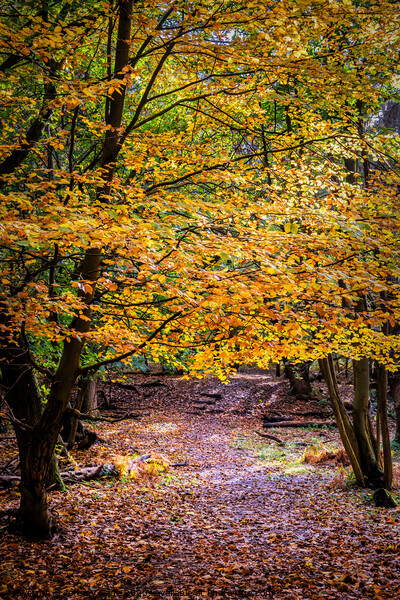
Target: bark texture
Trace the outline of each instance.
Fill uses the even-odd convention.
[[[285,374],[289,380],[291,393],[296,396],[300,396],[311,397],[312,391],[309,374],[310,362],[308,361],[304,361],[297,364],[291,364],[286,362],[284,369]]]
[[[383,486],[383,474],[376,451],[377,446],[370,420],[369,403],[369,362],[368,358],[363,358],[358,360],[353,360],[354,386],[354,399],[352,412],[354,432],[356,437],[359,449],[361,466],[367,487],[378,488]]]
[[[400,371],[396,371],[398,372],[393,373],[389,379],[389,386],[390,394],[393,399],[396,417],[396,428],[395,441],[400,444]]]

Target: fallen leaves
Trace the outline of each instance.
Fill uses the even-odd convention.
[[[208,389],[215,389],[215,381],[194,382],[167,378],[167,388],[157,388],[152,395],[153,412],[140,422],[98,423],[96,427],[103,444],[75,454],[78,461],[120,461],[127,466],[133,460],[148,469],[150,456],[157,465],[165,462],[166,470],[161,469],[155,476],[130,478],[126,473],[119,479],[105,479],[68,487],[66,493],[52,493],[51,504],[63,526],[54,542],[41,544],[29,543],[3,530],[0,598],[4,599],[31,598],[78,600],[88,597],[97,600],[119,599],[164,600],[174,597],[261,600],[392,600],[400,594],[400,546],[397,541],[400,530],[399,510],[376,510],[364,492],[348,486],[345,470],[340,486],[329,487],[338,469],[331,462],[313,465],[299,463],[306,445],[322,448],[320,434],[325,433],[323,445],[329,450],[338,444],[337,433],[301,430],[281,430],[285,452],[255,434],[265,407],[292,401],[284,396],[282,386],[272,389],[264,403],[259,403],[254,388],[270,380],[270,374],[248,377],[238,374],[228,386],[221,386],[220,404],[224,413],[189,416],[182,410]],[[5,510],[18,505],[18,491],[14,489],[1,495]],[[138,395],[125,390],[118,393],[133,405],[144,402]],[[168,469],[168,464],[189,457],[189,464],[180,470]]]

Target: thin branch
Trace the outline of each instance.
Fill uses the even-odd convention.
[[[25,321],[21,327],[21,336],[23,341],[25,345],[26,353],[28,359],[33,368],[39,372],[47,376],[51,381],[55,375],[51,370],[41,366],[38,364],[31,354],[29,341],[26,335],[25,326]]]
[[[136,110],[134,116],[122,135],[119,144],[120,142],[121,147],[126,138],[133,129],[134,129],[138,119],[144,107],[148,101],[148,96],[153,86],[158,75],[162,69],[167,59],[170,55],[173,48],[173,44],[167,46],[164,54],[155,68],[153,73],[139,102]]]
[[[149,187],[146,191],[146,195],[148,195],[160,187],[167,187],[179,183],[204,172],[211,172],[215,170],[226,170],[232,163],[249,160],[253,158],[264,157],[264,150],[262,151],[239,156],[223,163],[219,163],[211,166],[203,166],[202,168],[172,180],[155,184]],[[337,134],[334,135],[301,142],[292,146],[268,150],[270,154],[275,153],[288,152],[308,145],[309,144],[325,141],[336,138]]]
[[[104,366],[118,362],[136,353],[147,345],[151,341],[172,321],[179,318],[183,313],[183,311],[179,311],[172,315],[167,319],[143,342],[134,348],[134,349],[116,357],[110,359],[106,359],[102,361],[88,365],[79,369],[78,373],[79,375],[86,374],[91,371],[96,371],[102,366]]]
[[[31,426],[23,422],[16,418],[11,408],[5,399],[4,400],[5,404],[6,402],[8,413],[10,414],[2,413],[1,412],[1,417],[4,419],[8,420],[14,424],[18,425],[22,430],[31,432],[34,431],[34,427]]]

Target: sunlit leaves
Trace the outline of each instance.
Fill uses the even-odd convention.
[[[72,317],[85,311],[83,295],[93,291],[91,331],[82,336],[96,346],[101,357],[135,352],[160,325],[172,318],[146,350],[154,356],[164,353],[177,354],[180,348],[193,351],[191,369],[204,373],[218,368],[221,375],[235,358],[263,363],[283,357],[312,358],[334,350],[351,357],[362,351],[391,363],[390,354],[398,351],[395,339],[383,336],[381,326],[399,318],[399,250],[397,174],[392,167],[399,155],[398,135],[369,128],[368,120],[391,93],[396,71],[393,55],[398,39],[388,24],[398,9],[391,3],[375,5],[361,13],[353,2],[331,2],[329,12],[322,3],[277,2],[270,6],[258,1],[215,7],[214,3],[196,3],[190,13],[171,3],[148,3],[135,12],[130,63],[119,73],[112,73],[107,52],[115,50],[116,32],[109,29],[109,4],[70,8],[64,2],[47,17],[32,14],[30,19],[2,17],[3,53],[7,57],[11,47],[24,59],[3,72],[0,89],[6,114],[0,136],[0,162],[25,146],[29,124],[46,112],[46,125],[23,163],[7,175],[1,191],[2,255],[2,298],[14,328],[23,322],[32,339],[46,338],[57,344],[66,338]],[[103,261],[97,284],[80,277],[80,263],[87,247],[102,247]],[[112,181],[102,167],[104,138],[111,133],[120,139]],[[110,102],[125,92],[126,104],[122,125],[117,132],[107,120]],[[367,295],[369,309],[356,320],[353,313],[359,297]],[[343,159],[356,159],[359,168],[351,183]],[[370,164],[368,186],[362,178],[366,156]],[[54,85],[49,98],[44,91]],[[390,296],[383,306],[382,295]]]

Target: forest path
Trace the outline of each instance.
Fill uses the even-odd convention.
[[[1,600],[25,598],[72,600],[84,599],[181,600],[189,599],[264,600],[393,600],[400,597],[400,510],[378,510],[369,502],[370,493],[332,483],[339,469],[334,464],[311,466],[299,462],[305,445],[318,443],[322,438],[328,446],[338,446],[337,432],[302,429],[283,429],[275,433],[287,442],[282,446],[258,436],[255,431],[261,428],[261,414],[267,410],[295,412],[303,408],[288,397],[286,384],[277,381],[269,374],[243,374],[236,375],[228,387],[214,380],[188,381],[177,378],[165,378],[157,388],[140,388],[140,394],[130,391],[118,392],[118,403],[124,408],[151,409],[142,421],[95,425],[103,441],[86,453],[76,453],[77,462],[109,461],[117,456],[131,456],[136,449],[140,454],[159,453],[176,462],[188,461],[188,465],[171,469],[158,477],[147,479],[100,480],[69,487],[65,494],[52,494],[51,505],[57,511],[62,527],[56,539],[46,544],[33,544],[6,533],[2,539],[4,589],[0,586]],[[16,506],[19,498],[8,493],[7,500],[10,506]],[[138,377],[135,385],[148,380]]]
[[[287,382],[278,381],[269,373],[253,371],[235,375],[228,386],[214,380],[198,381],[169,380],[152,398],[155,408],[150,425],[141,432],[141,452],[150,446],[174,457],[176,461],[188,460],[189,465],[175,474],[183,480],[177,487],[173,502],[166,489],[167,504],[157,512],[157,517],[143,525],[142,538],[148,545],[140,586],[142,599],[170,598],[282,599],[315,600],[325,598],[345,600],[371,598],[392,600],[400,596],[399,552],[399,511],[377,511],[366,501],[367,495],[362,492],[331,485],[337,473],[337,465],[311,467],[299,462],[305,446],[322,442],[339,447],[337,431],[282,429],[276,434],[287,442],[285,447],[258,437],[255,431],[261,428],[261,415],[266,411],[275,411],[282,414],[319,407],[294,401],[288,394]],[[198,407],[214,397],[216,402]]]

